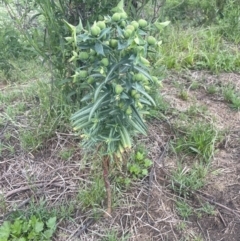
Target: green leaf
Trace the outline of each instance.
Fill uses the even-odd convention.
[[[83,30],[84,30],[82,23],[81,18],[79,18],[79,23],[76,27],[76,32],[77,34],[81,32]]]
[[[88,119],[88,115],[84,115],[86,116],[79,118],[74,121],[72,125],[75,126],[76,126],[81,123],[84,122],[82,123],[86,123]]]
[[[146,176],[147,174],[148,176],[148,170],[146,169],[142,169],[142,175]]]
[[[118,5],[112,9],[110,10],[113,12],[124,12],[124,1],[122,0],[118,3]]]
[[[46,223],[47,227],[51,229],[55,229],[56,223],[56,217],[51,217],[53,218],[49,218],[49,219]]]
[[[189,148],[194,152],[200,154],[201,152],[197,149],[191,146]]]
[[[129,170],[130,172],[131,173],[137,175],[141,172],[141,170],[139,166],[140,165],[134,164],[132,165],[131,165]]]
[[[160,22],[155,22],[154,24],[157,29],[161,31],[162,29],[170,24],[170,21],[165,21],[167,22],[158,23]]]
[[[154,82],[151,76],[148,72],[141,68],[137,66],[134,66],[134,69],[139,71],[141,73],[147,78],[153,82]]]
[[[97,88],[95,91],[94,96],[94,101],[96,100],[102,88],[107,82],[112,80],[116,76],[111,76],[113,75],[115,70],[120,66],[129,64],[130,62],[128,58],[123,58],[121,61],[112,66],[113,67],[109,70],[108,74],[104,80]]]
[[[84,128],[85,127],[93,123],[89,122],[91,121],[86,122],[88,121],[85,122],[81,124],[77,124],[76,127],[75,125],[73,129],[76,131],[77,131]]]
[[[144,130],[143,128],[139,123],[132,121],[134,120],[129,120],[129,121],[134,129],[138,131],[140,133],[144,135],[147,135],[145,128]]]
[[[43,231],[44,223],[40,221],[37,221],[34,226],[34,229],[36,233],[39,233]]]
[[[18,239],[18,241],[28,241],[26,239],[22,237],[23,238]]]
[[[100,34],[98,38],[99,39],[101,39],[104,35],[108,34],[111,30],[111,28],[109,27],[104,29],[103,29]]]
[[[103,50],[103,45],[101,43],[97,42],[96,41],[94,48],[98,55],[99,54],[105,56],[104,49]]]
[[[90,112],[92,108],[93,104],[89,104],[89,105],[81,109],[75,113],[71,116],[70,120],[74,120],[83,116],[89,113],[90,113]]]
[[[133,116],[132,121],[134,121],[134,123],[138,123],[139,128],[143,129],[141,132],[139,129],[140,133],[141,133],[145,135],[148,133],[146,133],[147,129],[147,128],[140,115],[138,111],[135,107],[136,106],[132,106],[133,111],[134,115]]]
[[[103,101],[109,93],[106,93],[96,101],[91,109],[89,116],[89,120],[91,120],[92,116]]]
[[[138,161],[142,161],[144,158],[144,153],[142,153],[138,151],[135,156],[136,160]]]
[[[118,44],[118,50],[121,50],[127,48],[129,45],[127,41],[120,41],[119,39]]]
[[[22,224],[23,221],[19,219],[16,219],[12,225],[11,226],[12,233],[18,236],[19,235],[21,234]]]
[[[152,105],[156,106],[155,102],[150,95],[146,93],[144,89],[143,90],[142,86],[137,83],[134,83],[132,87],[144,95],[152,104]]]
[[[0,240],[3,241],[8,241],[8,239],[10,235],[11,230],[10,226],[11,226],[10,222],[6,221],[5,221],[0,228]]]
[[[150,159],[144,159],[144,165],[146,168],[151,166],[153,163]]]
[[[50,239],[52,236],[54,232],[52,229],[47,229],[49,230],[45,230],[43,233],[43,235],[46,239],[50,240]]]

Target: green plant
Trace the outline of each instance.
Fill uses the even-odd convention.
[[[180,164],[179,163],[177,169],[172,172],[172,187],[174,191],[181,195],[185,197],[189,196],[191,193],[191,191],[194,191],[204,186],[205,182],[205,178],[207,174],[208,168],[204,166],[201,164],[196,164],[191,168],[184,167]]]
[[[187,101],[189,97],[188,91],[184,90],[181,90],[179,96],[179,98],[183,99],[181,100]]]
[[[191,207],[184,201],[182,200],[178,200],[180,201],[176,201],[176,209],[178,213],[181,217],[185,219],[189,217],[192,213],[193,211]]]
[[[228,40],[232,41],[236,43],[239,43],[240,39],[240,31],[239,29],[240,25],[239,21],[240,11],[240,7],[239,5],[240,1],[238,0],[227,0],[226,2],[225,0],[225,5],[223,9],[222,10],[222,17],[218,19],[219,29],[218,31]]]
[[[228,44],[224,41],[221,35],[216,31],[216,27],[212,26],[208,28],[184,28],[182,25],[178,26],[171,25],[163,34],[163,39],[168,39],[168,41],[163,41],[163,44],[161,46],[161,55],[157,61],[156,65],[165,65],[169,69],[174,69],[178,70],[183,68],[194,69],[207,69],[213,72],[217,73],[223,71],[238,71],[240,68],[240,56],[236,46],[230,48]]]
[[[64,149],[60,151],[59,155],[63,160],[67,160],[72,157],[73,153],[74,153],[74,149],[68,148],[70,149]]]
[[[185,222],[181,222],[177,225],[177,229],[181,231],[182,231],[186,230],[187,226]]]
[[[4,17],[6,18],[0,21],[0,72],[2,72],[5,78],[8,80],[12,77],[12,75],[15,70],[15,66],[13,63],[14,60],[17,61],[25,60],[30,58],[34,58],[36,56],[34,52],[30,50],[29,45],[25,42],[21,33],[13,24],[10,20],[9,22],[9,16]]]
[[[104,241],[126,241],[128,240],[130,235],[125,235],[120,238],[119,237],[118,233],[114,230],[112,230],[108,232],[107,233],[103,239],[101,240]]]
[[[207,86],[206,90],[208,94],[216,94],[217,93],[219,88],[215,85],[214,84],[210,84],[212,85]]]
[[[133,177],[136,178],[141,178],[147,175],[148,175],[148,169],[152,166],[153,162],[149,159],[146,157],[146,153],[144,151],[138,150],[134,155],[132,159],[133,160],[128,163],[128,170]]]
[[[123,152],[127,152],[131,150],[132,144],[131,140],[133,136],[139,133],[146,135],[146,125],[144,122],[144,114],[151,105],[155,106],[155,102],[150,93],[152,88],[156,87],[156,82],[150,74],[150,63],[147,57],[149,51],[154,51],[158,46],[158,42],[154,45],[147,42],[147,33],[150,27],[143,19],[140,19],[136,25],[126,19],[126,13],[123,8],[124,4],[122,0],[113,11],[113,15],[104,17],[104,29],[99,28],[99,22],[95,22],[90,26],[85,29],[81,23],[76,27],[68,23],[65,24],[72,30],[72,35],[67,40],[73,49],[73,54],[69,61],[75,63],[76,67],[75,73],[72,77],[70,84],[83,94],[82,103],[82,108],[71,116],[71,120],[75,131],[81,132],[82,141],[82,145],[88,148],[96,148],[103,153],[103,160],[104,174],[105,180],[108,174],[108,169],[110,158],[121,159]],[[83,51],[87,53],[88,58],[79,60],[79,54]],[[80,74],[83,70],[87,75],[87,82]],[[111,201],[109,186],[108,187],[108,200]],[[106,180],[104,181],[108,186],[109,182]]]
[[[42,220],[33,215],[28,219],[19,217],[13,222],[5,221],[0,228],[0,240],[5,241],[15,241],[13,240],[24,241],[31,240],[38,241],[42,240],[46,241],[51,240],[51,238],[55,231],[56,227],[56,217],[52,217],[45,221]]]
[[[103,179],[98,176],[95,176],[91,184],[92,185],[85,186],[87,187],[83,190],[79,190],[78,197],[78,199],[81,203],[83,208],[91,207],[95,207],[100,206],[106,194],[106,192],[104,188],[104,183]]]
[[[234,109],[239,110],[240,108],[240,94],[236,92],[235,88],[233,87],[235,86],[228,85],[224,87],[222,91],[223,93],[224,99],[228,102],[229,102],[231,107]]]
[[[200,209],[198,209],[198,211],[203,212],[209,215],[215,215],[216,213],[214,206],[210,205],[209,203],[205,203],[205,205],[204,203]]]
[[[189,89],[194,90],[199,89],[201,86],[199,82],[195,81],[193,81],[189,87]]]
[[[196,123],[198,124],[191,124],[187,126],[185,126],[184,135],[179,135],[176,140],[174,144],[174,150],[177,152],[184,152],[189,154],[193,154],[197,156],[202,160],[205,162],[207,162],[213,157],[215,148],[215,144],[217,140],[218,136],[218,134],[216,130],[212,124],[200,123]]]

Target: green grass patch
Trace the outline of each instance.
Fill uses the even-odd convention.
[[[193,69],[202,69],[209,70],[215,73],[226,71],[238,71],[240,68],[240,55],[237,46],[226,42],[214,27],[204,28],[188,28],[186,29],[181,26],[169,26],[164,36],[166,40],[162,45],[162,58],[159,59],[157,64],[161,65],[163,64],[169,69],[174,69],[179,70],[184,68]]]
[[[183,131],[183,132],[178,134],[175,142],[173,145],[174,150],[178,153],[183,153],[183,152],[187,154],[196,156],[206,163],[210,161],[214,154],[215,149],[215,145],[218,138],[218,133],[212,124],[200,123],[193,123],[186,125]]]

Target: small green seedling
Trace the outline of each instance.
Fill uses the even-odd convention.
[[[32,240],[35,241],[39,241],[43,240],[46,241],[50,241],[56,229],[56,217],[52,217],[50,218],[45,222],[34,215],[32,215],[29,219],[23,218],[18,218],[13,222],[5,221],[0,228],[0,240],[3,241],[16,241],[14,240],[23,241],[28,241]]]
[[[141,178],[147,175],[148,175],[148,169],[152,166],[153,162],[149,159],[147,158],[145,153],[141,151],[137,151],[134,156],[133,161],[134,162],[130,162],[128,166],[128,169],[131,175],[133,175],[134,178]]]

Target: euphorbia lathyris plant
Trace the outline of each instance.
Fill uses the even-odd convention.
[[[67,39],[68,43],[73,44],[74,49],[72,58],[70,59],[77,67],[72,80],[72,85],[81,90],[83,96],[82,101],[82,108],[70,117],[75,131],[80,131],[83,139],[83,144],[88,147],[98,146],[105,153],[103,159],[105,180],[108,193],[108,212],[110,212],[111,202],[109,184],[107,180],[109,160],[116,158],[121,158],[122,153],[131,149],[132,144],[131,140],[133,135],[137,133],[146,134],[146,125],[144,121],[144,115],[148,107],[156,105],[151,95],[151,89],[158,84],[158,79],[149,74],[150,63],[147,59],[149,51],[154,52],[158,44],[156,40],[153,36],[147,36],[151,26],[143,19],[130,22],[123,8],[123,0],[113,10],[113,16],[105,16],[103,20],[94,22],[92,26],[83,27],[80,23],[77,27],[67,24],[72,30],[72,36]]]

